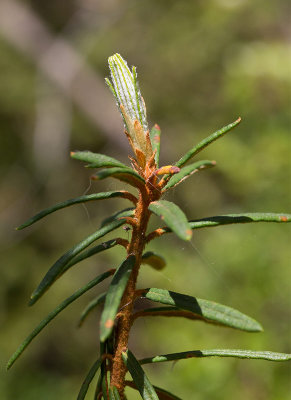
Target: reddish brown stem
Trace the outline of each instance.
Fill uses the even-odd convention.
[[[136,206],[134,218],[135,223],[132,226],[132,235],[131,240],[127,248],[127,253],[135,256],[136,262],[129,280],[127,287],[123,296],[114,333],[115,341],[115,346],[111,374],[111,386],[115,386],[118,390],[121,400],[124,400],[125,377],[127,369],[122,359],[122,352],[127,349],[130,330],[132,325],[133,320],[132,317],[134,302],[137,296],[136,285],[139,270],[141,263],[142,254],[146,243],[146,231],[149,219],[151,213],[148,209],[150,202],[159,198],[160,193],[152,183],[146,184],[142,190],[140,190],[139,198]],[[148,173],[149,174],[153,173],[149,168]],[[129,223],[133,221],[128,221]]]

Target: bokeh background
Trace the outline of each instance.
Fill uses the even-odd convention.
[[[79,331],[76,326],[80,312],[89,300],[106,286],[96,288],[70,307],[46,328],[9,372],[5,371],[5,362],[22,340],[45,315],[72,292],[109,267],[117,266],[123,256],[122,250],[114,249],[80,265],[61,278],[36,306],[27,308],[29,296],[51,264],[66,250],[96,229],[104,217],[128,205],[125,201],[113,200],[71,208],[55,214],[25,231],[17,232],[13,228],[41,209],[57,202],[89,192],[119,189],[121,185],[114,181],[95,183],[90,187],[90,171],[68,157],[70,150],[89,150],[107,154],[126,162],[129,148],[122,132],[122,123],[111,95],[104,84],[104,77],[108,75],[107,58],[116,51],[138,68],[141,89],[146,102],[150,124],[158,122],[162,130],[161,160],[165,165],[174,162],[198,141],[240,116],[244,119],[238,128],[205,150],[200,159],[216,159],[217,167],[194,176],[177,188],[168,198],[177,201],[190,218],[246,211],[290,212],[290,114],[291,72],[289,1],[213,0],[146,0],[79,0],[62,2],[55,0],[0,0],[0,162],[1,176],[0,199],[1,268],[0,273],[1,369],[0,386],[1,400],[76,399],[81,382],[98,353],[98,310]],[[290,331],[290,229],[289,225],[261,223],[195,231],[191,243],[185,243],[169,235],[159,239],[148,248],[158,251],[168,259],[168,267],[162,272],[155,272],[145,266],[140,275],[139,287],[162,287],[227,304],[253,316],[263,324],[265,333],[251,334],[204,325],[199,322],[150,318],[136,322],[129,344],[137,357],[204,348],[238,348],[291,352]],[[194,359],[145,367],[152,381],[185,399],[243,399],[270,400],[287,399],[290,394],[290,366],[283,363],[226,359]],[[129,388],[128,400],[138,399],[139,395]],[[127,237],[127,233],[120,229],[120,235]]]

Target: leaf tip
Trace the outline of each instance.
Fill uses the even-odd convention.
[[[287,222],[288,220],[287,216],[283,215],[284,216],[280,216],[280,221],[283,222]]]
[[[185,235],[186,239],[186,240],[190,240],[192,237],[192,233],[193,233],[191,229],[187,229],[186,232],[186,237]]]
[[[112,319],[108,319],[105,323],[104,325],[107,329],[111,329],[114,325],[114,321]]]

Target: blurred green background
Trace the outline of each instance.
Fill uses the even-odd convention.
[[[162,130],[162,164],[174,162],[192,146],[212,132],[241,116],[244,120],[237,129],[205,150],[198,159],[215,159],[218,167],[193,176],[167,196],[180,204],[190,218],[246,211],[290,212],[290,114],[291,72],[289,1],[213,0],[206,1],[166,0],[80,0],[61,2],[54,0],[1,0],[0,5],[0,118],[1,177],[0,200],[1,268],[0,272],[1,368],[0,386],[1,400],[51,400],[76,398],[81,382],[98,353],[98,310],[80,330],[75,329],[79,314],[91,297],[103,290],[106,284],[93,290],[69,308],[46,328],[7,374],[4,366],[10,355],[38,322],[62,300],[99,273],[118,264],[124,255],[122,250],[114,249],[80,265],[61,278],[39,303],[29,310],[26,305],[31,293],[51,264],[67,249],[95,230],[105,216],[128,205],[125,201],[113,200],[71,208],[55,214],[22,232],[15,232],[13,228],[41,209],[57,202],[89,192],[119,189],[121,185],[114,181],[95,183],[90,187],[90,171],[69,158],[69,150],[88,150],[107,154],[127,163],[128,146],[122,132],[122,122],[103,80],[108,75],[107,58],[116,51],[138,68],[141,90],[146,102],[150,124],[159,123]],[[162,287],[227,304],[253,316],[263,324],[265,333],[251,334],[204,325],[198,322],[149,318],[137,322],[132,331],[130,346],[137,357],[204,348],[238,348],[291,352],[290,331],[290,226],[282,224],[250,224],[195,231],[191,243],[185,243],[169,235],[157,240],[148,249],[157,250],[169,260],[165,271],[155,272],[144,266],[139,281],[139,287]],[[152,381],[185,399],[229,399],[284,400],[290,395],[290,364],[228,359],[194,359],[145,367]],[[128,400],[138,399],[139,395],[129,388]],[[120,229],[120,235],[127,237],[127,233]]]

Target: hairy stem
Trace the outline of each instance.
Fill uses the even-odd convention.
[[[128,247],[128,255],[133,254],[136,258],[136,262],[123,297],[117,325],[115,329],[115,350],[111,373],[111,385],[116,386],[119,392],[121,399],[124,399],[124,392],[126,368],[123,362],[121,354],[127,347],[130,329],[132,324],[132,313],[135,297],[135,289],[143,251],[145,244],[145,240],[146,230],[150,214],[148,210],[149,201],[149,196],[142,193],[139,197],[135,212],[135,218],[136,224],[134,224],[133,228],[131,241]]]

